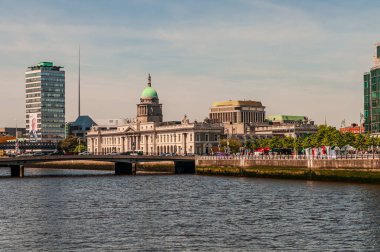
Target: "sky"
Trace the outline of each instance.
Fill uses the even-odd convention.
[[[73,121],[77,118],[78,52],[79,44],[81,49],[81,115],[89,115],[94,119],[119,118],[134,118],[140,95],[147,82],[148,73],[152,74],[152,85],[157,91],[163,107],[164,120],[181,120],[185,114],[192,120],[202,120],[207,117],[212,102],[227,100],[254,100],[263,102],[267,114],[306,115],[318,124],[326,123],[338,127],[344,119],[347,124],[358,122],[363,109],[363,73],[371,69],[375,43],[380,42],[379,17],[380,1],[374,0],[351,1],[347,0],[306,0],[300,1],[282,0],[85,0],[26,1],[0,0],[0,126],[25,126],[25,69],[42,61],[52,61],[56,65],[63,66],[66,73],[66,121]]]

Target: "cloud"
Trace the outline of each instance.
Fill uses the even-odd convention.
[[[379,36],[366,29],[359,29],[367,26],[367,21],[360,14],[351,18],[345,13],[338,13],[327,20],[322,11],[323,3],[314,4],[313,8],[300,7],[293,2],[261,1],[223,1],[216,6],[212,1],[205,1],[198,5],[191,2],[162,2],[158,5],[153,1],[125,3],[116,0],[112,3],[120,9],[108,9],[102,13],[105,3],[100,1],[93,4],[86,13],[85,3],[72,10],[73,6],[64,6],[63,2],[59,2],[60,10],[50,8],[55,4],[28,6],[28,13],[22,11],[19,20],[6,15],[0,18],[0,61],[3,73],[0,77],[0,86],[13,91],[11,96],[1,99],[0,106],[10,106],[13,113],[2,113],[3,125],[12,124],[16,115],[18,121],[24,121],[24,68],[43,60],[50,60],[65,67],[67,74],[67,120],[73,120],[76,116],[77,55],[79,42],[82,50],[83,111],[95,118],[134,116],[139,95],[146,82],[147,73],[151,72],[164,107],[164,117],[171,120],[180,119],[185,113],[201,121],[207,115],[210,104],[215,100],[232,99],[249,99],[262,100],[269,113],[304,114],[321,123],[325,117],[330,118],[332,124],[339,125],[342,116],[348,121],[357,121],[357,116],[362,110],[362,75],[371,65],[372,45]],[[30,21],[33,11],[46,13]],[[330,6],[329,12],[335,12],[334,6]]]

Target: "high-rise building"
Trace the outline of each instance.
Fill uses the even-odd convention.
[[[52,62],[41,62],[35,66],[28,67],[25,77],[26,89],[26,129],[31,141],[55,141],[63,139],[65,134],[65,130],[64,126],[65,122],[65,71],[61,70],[62,67],[58,66],[54,66]]]
[[[375,55],[373,59],[373,66],[369,72],[364,73],[364,122],[365,132],[377,135],[380,134],[380,42],[375,45]]]

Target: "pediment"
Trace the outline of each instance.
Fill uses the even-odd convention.
[[[123,131],[125,133],[136,132],[136,130],[129,126]]]

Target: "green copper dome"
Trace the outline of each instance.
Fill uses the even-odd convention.
[[[158,95],[155,89],[150,86],[146,86],[148,87],[145,87],[141,94],[141,98],[158,98]]]

